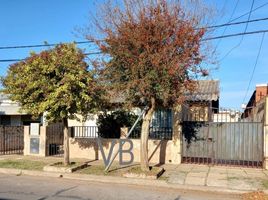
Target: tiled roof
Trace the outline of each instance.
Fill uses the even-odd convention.
[[[6,100],[10,100],[9,97],[9,95],[1,93],[0,94],[0,101]]]
[[[196,91],[192,92],[185,92],[186,100],[191,101],[214,101],[218,100],[219,96],[219,81],[217,80],[200,80],[198,81],[197,82],[197,86]],[[122,92],[120,93],[111,93],[111,101],[109,102],[114,103],[123,103],[125,99],[124,93]]]
[[[195,91],[186,93],[186,99],[189,101],[214,101],[218,100],[219,96],[219,81],[217,80],[199,80],[197,83],[197,87]]]
[[[20,112],[20,106],[18,104],[15,104],[11,105],[1,105],[0,108],[0,115],[26,115],[26,113],[24,112]]]

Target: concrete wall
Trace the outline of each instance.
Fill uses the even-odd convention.
[[[45,126],[41,126],[40,129],[40,135],[38,136],[34,136],[34,137],[30,135],[30,128],[29,126],[25,126],[24,129],[24,155],[29,155],[45,157],[46,155],[46,128]],[[32,154],[30,151],[30,141],[31,137],[35,138],[39,138],[39,154]]]
[[[174,154],[172,150],[176,149],[176,144],[171,140],[149,140],[148,144],[148,148],[149,162],[152,163],[169,163],[178,164],[178,160]],[[97,139],[93,138],[70,138],[69,142],[70,146],[70,158],[76,158],[97,159],[102,160],[102,156],[97,144]],[[133,148],[132,152],[134,155],[134,162],[140,162],[140,139],[132,139],[133,144]],[[111,148],[112,140],[110,139],[101,139],[103,147],[106,157],[107,157]],[[124,162],[130,160],[130,155],[127,153],[123,155]],[[117,150],[119,145],[117,141],[113,151],[114,152]],[[127,143],[123,146],[124,150],[129,148],[129,144]],[[117,156],[115,160],[119,161],[119,156]]]
[[[181,162],[182,143],[181,128],[180,121],[181,123],[181,106],[173,110],[173,136],[172,140],[148,140],[148,147],[149,163],[163,163],[180,164]],[[102,160],[102,156],[99,147],[98,149],[97,139],[93,138],[70,138],[69,142],[70,152],[70,158],[79,158],[94,159],[98,159]],[[140,139],[131,139],[133,143],[133,148],[132,152],[134,155],[134,162],[140,162]],[[111,148],[112,140],[110,139],[101,139],[105,155],[107,157]],[[126,161],[130,159],[130,155],[127,153],[123,155],[123,159]],[[118,141],[114,148],[113,153],[117,150],[119,146]],[[129,149],[129,144],[127,142],[122,148]],[[117,162],[119,159],[119,155],[116,158]]]

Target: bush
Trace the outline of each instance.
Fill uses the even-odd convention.
[[[132,127],[138,117],[138,116],[133,113],[122,110],[118,110],[111,113],[105,113],[98,116],[97,124],[98,128],[99,136],[103,138],[120,138],[120,128],[123,127]],[[139,122],[137,126],[140,126],[140,122]]]

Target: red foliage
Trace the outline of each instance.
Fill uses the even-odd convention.
[[[124,91],[126,95],[126,103],[135,106],[142,99],[149,103],[153,97],[158,106],[171,107],[179,103],[184,99],[183,94],[185,90],[194,90],[194,80],[198,74],[203,75],[208,75],[208,71],[199,68],[204,56],[201,51],[201,42],[206,30],[196,28],[200,27],[201,19],[194,14],[185,10],[178,2],[172,5],[166,0],[151,1],[141,0],[131,0],[129,1],[124,1],[124,7],[116,7],[107,4],[104,10],[102,10],[103,20],[97,20],[96,25],[105,36],[104,41],[95,40],[101,51],[110,56],[110,60],[105,59],[100,62],[94,62],[94,66],[98,66],[102,80],[105,80],[105,85],[109,90],[114,89],[118,91]],[[93,35],[88,37],[94,39]]]

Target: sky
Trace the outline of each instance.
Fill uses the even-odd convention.
[[[92,0],[0,0],[0,47],[5,46],[10,46],[42,44],[45,42],[52,43],[79,41],[84,40],[83,36],[77,32],[77,28],[82,28],[86,26],[90,19],[89,12],[94,12],[97,8]],[[240,109],[242,103],[247,103],[255,88],[256,84],[264,84],[268,83],[268,32],[264,36],[262,48],[258,60],[257,57],[263,34],[258,34],[227,38],[220,40],[212,40],[213,49],[217,46],[216,50],[217,54],[217,64],[208,66],[210,70],[210,74],[207,79],[220,80],[220,107],[235,109]],[[214,6],[219,11],[212,24],[217,24],[228,23],[230,20],[249,12],[253,1],[253,9],[268,2],[265,0],[203,0],[206,4]],[[27,57],[30,51],[34,51],[38,52],[46,48],[29,48],[27,49],[16,49],[0,50],[0,60],[9,59],[19,59]],[[213,34],[213,36],[218,36],[244,32],[246,24],[235,26],[229,26],[224,33],[224,28],[218,28]],[[268,29],[268,21],[249,23],[247,31],[263,30]],[[251,19],[263,18],[268,17],[268,5],[267,5],[251,13]],[[13,62],[0,62],[0,75],[5,75],[8,67]],[[78,46],[88,51],[92,51],[92,46],[83,44]],[[248,19],[248,15],[235,21],[244,21]],[[236,9],[234,9],[237,2],[238,2]],[[254,71],[256,60],[257,64]],[[250,82],[251,76],[253,80]]]

